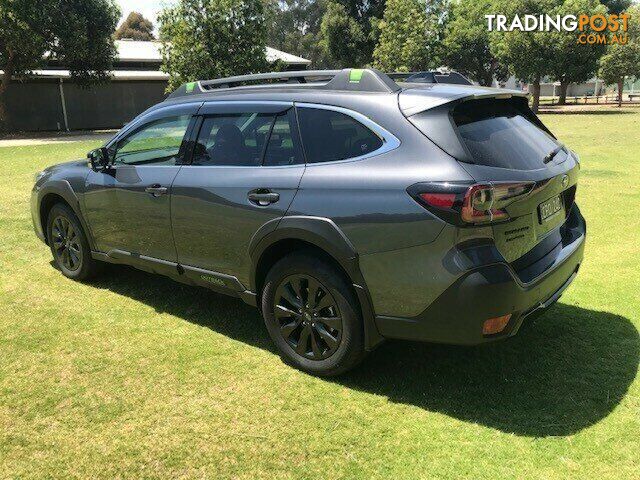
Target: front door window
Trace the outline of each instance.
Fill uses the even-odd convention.
[[[175,165],[179,163],[182,141],[190,121],[191,115],[180,115],[182,116],[168,117],[153,121],[141,127],[118,142],[116,149],[114,161],[116,164],[135,165]]]

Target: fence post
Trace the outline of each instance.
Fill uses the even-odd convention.
[[[59,77],[59,90],[62,109],[64,123],[65,129],[68,133],[69,127],[67,113],[66,104],[63,87],[63,79]]]

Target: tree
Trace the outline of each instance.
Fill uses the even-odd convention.
[[[205,78],[214,78],[227,76],[261,72],[269,69],[269,64],[266,59],[266,34],[265,9],[263,0],[179,0],[175,5],[165,8],[159,16],[162,60],[161,70],[170,75],[168,90],[172,90],[185,82]]]
[[[462,0],[453,4],[442,45],[442,59],[446,66],[458,71],[486,86],[491,86],[494,78],[501,80],[505,80],[507,76],[507,69],[499,63],[491,51],[490,47],[489,34],[485,18],[485,14],[493,13],[492,0]]]
[[[360,24],[352,17],[347,14],[347,10],[342,4],[330,1],[321,23],[321,42],[335,67],[361,67],[367,64],[370,60],[370,56],[367,47],[367,37]]]
[[[624,82],[625,77],[640,77],[640,6],[636,5],[628,11],[630,16],[629,20],[628,41],[626,44],[611,44],[607,46],[607,50],[605,54],[600,60],[600,66],[599,75],[606,84],[616,84],[618,92],[618,106],[621,107]]]
[[[332,63],[329,55],[321,41],[320,29],[323,16],[326,9],[326,0],[267,0],[266,8],[267,34],[269,41],[269,46],[310,60],[315,68],[330,67]]]
[[[631,5],[632,1],[630,0],[601,0],[601,3],[606,6],[610,14],[611,13],[617,14],[626,10]]]
[[[549,74],[552,79],[560,82],[559,104],[566,104],[567,89],[570,83],[580,83],[589,80],[597,72],[599,58],[604,54],[606,46],[602,44],[591,45],[577,43],[577,32],[558,32],[554,31],[548,33],[550,46],[554,53],[550,56]],[[566,0],[551,11],[551,15],[558,14],[562,16],[577,12],[582,12],[590,15],[601,14],[606,14],[606,8],[597,0]],[[583,33],[588,34],[593,32],[588,28]]]
[[[532,84],[532,111],[537,112],[539,104],[540,92],[540,84],[542,77],[550,73],[551,59],[553,55],[553,46],[548,32],[514,30],[505,32],[497,31],[490,32],[490,45],[491,51],[498,61],[506,66],[511,74],[519,79]],[[498,0],[494,3],[496,10],[510,18],[517,14],[521,16],[528,14],[536,15],[542,12],[549,11],[555,2],[548,0]]]
[[[377,40],[378,29],[377,25],[385,9],[385,0],[328,0],[327,6],[322,19],[320,41],[328,56],[333,62],[334,66],[364,66],[370,64],[372,60],[372,56]]]
[[[5,105],[5,94],[13,77],[26,74],[44,63],[44,56],[57,61],[69,68],[71,76],[81,85],[86,85],[107,80],[116,52],[112,36],[120,14],[118,9],[112,0],[42,0],[38,2],[27,0],[0,0],[0,68],[3,72],[0,82],[0,128],[6,128],[8,121]]]
[[[409,71],[422,70],[437,66],[437,60],[434,54],[437,45],[435,31],[436,22],[433,16],[428,15],[425,0],[388,0],[382,21],[378,25],[380,35],[378,43],[373,54],[374,66],[384,71]]]
[[[153,32],[153,23],[144,17],[141,13],[135,12],[131,12],[122,24],[117,29],[114,36],[117,39],[129,39],[145,41],[150,41],[155,39]]]

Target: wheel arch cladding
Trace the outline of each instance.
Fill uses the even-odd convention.
[[[359,303],[360,312],[364,323],[365,341],[365,349],[370,350],[383,340],[375,325],[374,314],[367,287],[358,265],[358,256],[353,246],[346,237],[332,221],[326,218],[297,216],[283,218],[276,229],[258,238],[254,238],[250,246],[250,254],[252,265],[250,288],[259,296],[267,273],[273,264],[291,252],[301,250],[308,250],[320,256],[336,267],[353,287]]]
[[[265,261],[264,257],[265,253],[272,255],[274,250],[278,250],[287,244],[282,242],[290,242],[293,247],[297,244],[302,246],[307,245],[322,251],[341,267],[351,283],[359,283],[362,277],[357,266],[357,254],[353,245],[330,219],[304,216],[292,216],[283,218],[275,229],[257,235],[250,243],[249,252],[252,264],[252,272],[250,288],[255,290],[257,286],[258,272],[257,268],[260,263]]]
[[[75,193],[67,181],[63,182],[59,181],[48,185],[41,191],[38,209],[39,217],[39,221],[44,233],[45,238],[48,244],[47,231],[47,218],[51,209],[55,204],[60,203],[67,205],[74,213],[79,220],[82,227],[85,232],[87,239],[92,250],[95,249],[92,236],[89,228],[85,221],[79,206],[79,201]]]

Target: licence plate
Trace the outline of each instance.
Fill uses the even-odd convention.
[[[540,223],[544,222],[557,213],[562,209],[562,200],[560,195],[559,195],[547,200],[539,205],[539,211]]]

